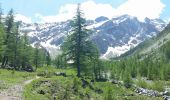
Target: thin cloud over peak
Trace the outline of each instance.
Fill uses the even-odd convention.
[[[29,17],[27,17],[21,14],[15,14],[15,20],[17,21],[21,21],[27,23],[32,23],[32,19]]]
[[[159,18],[165,6],[160,0],[128,0],[128,1],[118,7],[117,12],[117,13],[124,14],[128,14],[134,16],[135,16],[140,20],[142,21],[147,17],[151,19]]]

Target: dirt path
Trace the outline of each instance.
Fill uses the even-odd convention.
[[[8,89],[1,92],[0,93],[0,100],[23,100],[22,96],[23,92],[23,87],[28,84],[32,82],[34,80],[39,78],[41,77],[36,76],[35,78],[28,80],[27,80],[20,84],[18,84],[9,88]]]

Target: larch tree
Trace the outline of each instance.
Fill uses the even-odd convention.
[[[34,56],[34,64],[37,70],[39,63],[39,45],[38,43],[35,47]]]
[[[14,24],[14,16],[13,9],[11,9],[8,14],[6,18],[5,24],[6,26],[6,31],[5,42],[4,43],[6,46],[3,57],[2,62],[2,67],[5,67],[7,64],[9,60],[9,56],[11,56],[12,52],[11,50],[13,47],[12,43],[14,43],[13,39],[14,41],[14,36],[13,35],[15,34],[12,33]]]
[[[45,53],[46,55],[45,54],[46,59],[46,63],[48,67],[51,63],[51,58],[49,53],[46,49]]]
[[[71,60],[73,60],[74,63],[72,63],[76,66],[77,70],[77,76],[80,77],[81,77],[81,73],[82,69],[83,69],[88,66],[87,63],[89,63],[90,59],[91,58],[93,58],[89,55],[93,55],[94,46],[92,46],[93,44],[90,40],[89,34],[91,33],[90,31],[86,29],[86,21],[83,17],[83,14],[80,8],[80,4],[78,4],[77,11],[76,10],[76,15],[72,21],[71,20],[72,32],[67,38],[62,46],[62,51],[63,49],[64,54],[68,61]]]
[[[1,62],[4,50],[5,46],[4,41],[5,43],[5,33],[4,26],[2,22],[2,15],[3,15],[1,7],[0,8],[0,62]]]
[[[19,34],[19,23],[16,23],[14,29],[14,34],[13,32],[14,36],[14,45],[13,43],[14,47],[13,50],[14,48],[14,56],[13,59],[14,57],[13,64],[14,68],[16,69],[19,65],[19,48],[18,50],[19,46],[20,37]]]

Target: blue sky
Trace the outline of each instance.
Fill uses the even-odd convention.
[[[109,17],[117,16],[123,14],[127,14],[138,17],[141,21],[145,18],[143,17],[154,18],[160,18],[166,20],[170,20],[170,0],[0,0],[1,5],[4,10],[4,14],[8,14],[7,13],[12,7],[17,15],[15,16],[18,17],[18,20],[24,20],[32,22],[40,22],[38,21],[47,22],[51,22],[56,21],[56,22],[60,20],[63,21],[72,17],[74,13],[71,12],[74,12],[72,8],[75,8],[77,3],[82,3],[83,7],[83,10],[85,10],[85,16],[87,13],[87,18],[89,19],[93,19],[96,17],[101,15]],[[92,5],[96,7],[91,7]],[[100,8],[102,7],[103,9]]]
[[[28,16],[32,16],[36,13],[40,13],[44,15],[55,15],[59,10],[62,5],[68,4],[75,3],[75,4],[80,3],[87,1],[88,0],[0,0],[1,4],[5,11],[6,12],[10,10],[12,8],[18,13],[24,14],[24,15]],[[116,7],[122,3],[126,1],[127,0],[93,0],[97,3],[108,3],[112,5],[114,7]]]
[[[161,13],[161,18],[164,19],[165,19],[170,18],[170,0],[160,0],[166,5],[162,14]],[[169,20],[170,20],[170,19],[169,19]]]

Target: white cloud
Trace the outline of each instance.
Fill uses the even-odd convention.
[[[41,21],[39,22],[58,22],[65,21],[69,19],[72,19],[74,17],[75,13],[74,11],[76,10],[77,6],[76,4],[68,4],[66,5],[61,7],[58,14],[53,16],[44,16],[40,14],[36,13],[38,14],[35,14],[36,19],[40,19]]]
[[[109,18],[112,18],[115,14],[113,13],[117,10],[114,8],[109,4],[98,4],[92,1],[88,1],[83,3],[82,3],[81,7],[82,7],[84,14],[85,12],[85,17],[88,19],[95,19],[97,17],[101,16],[105,16]]]
[[[20,14],[16,14],[15,17],[16,22],[17,21],[21,21],[27,23],[32,23],[32,21],[30,17],[29,18],[25,16]]]
[[[112,18],[114,15],[115,14],[111,12],[115,12],[115,9],[109,4],[96,4],[96,3],[92,1],[88,1],[81,4],[81,9],[82,9],[85,16],[84,17],[88,19],[94,19],[100,16],[105,16],[109,18]],[[35,15],[35,16],[40,18],[41,20],[42,18],[42,22],[54,22],[65,21],[69,19],[72,19],[74,17],[77,6],[77,4],[67,4],[63,6],[60,9],[58,14],[54,16],[43,16],[39,14],[38,15],[40,16]]]
[[[126,14],[133,16],[135,16],[141,21],[142,21],[147,17],[152,19],[157,18],[159,18],[165,6],[160,0],[129,0],[124,3],[118,7],[117,8],[113,8],[110,4],[106,4],[96,3],[94,1],[90,0],[87,1],[81,4],[81,8],[83,11],[85,15],[85,18],[90,19],[94,19],[97,17],[101,16],[105,16],[109,18],[110,18],[121,15]],[[76,8],[77,8],[77,4],[67,4],[65,5],[60,7],[59,13],[57,15],[51,16],[45,16],[38,14],[36,14],[36,18],[40,19],[42,23],[43,22],[56,22],[65,21],[69,19],[72,19],[75,14]]]
[[[170,18],[169,16],[168,22],[170,22]]]
[[[159,18],[159,17],[163,10],[165,6],[160,0],[128,0],[128,1],[121,5],[117,8],[117,13],[124,14],[128,14],[134,16],[135,16],[140,20],[144,20],[145,17],[147,17],[151,19]]]

